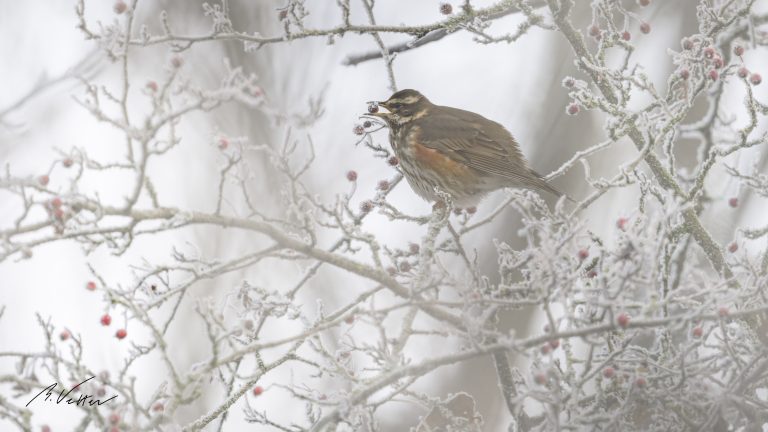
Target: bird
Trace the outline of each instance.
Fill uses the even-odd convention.
[[[552,186],[539,174],[530,167],[513,136],[504,126],[473,112],[451,107],[434,104],[418,91],[411,89],[405,89],[396,92],[385,101],[369,103],[368,115],[376,117],[384,121],[389,130],[389,140],[404,176],[415,193],[429,202],[444,203],[444,195],[448,194],[455,208],[473,208],[490,192],[507,187],[522,188],[546,192],[558,197],[564,194]],[[388,112],[380,111],[378,107],[384,107]]]

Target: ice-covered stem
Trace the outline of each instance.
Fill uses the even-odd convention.
[[[585,62],[596,64],[584,41],[569,19],[569,13],[574,4],[573,0],[547,0],[548,4],[553,16],[555,24],[567,39],[577,57],[580,68],[586,72],[608,102],[615,105],[619,103],[616,93],[609,80],[601,79],[593,68],[587,66]],[[684,221],[684,230],[692,236],[703,250],[712,266],[720,275],[729,280],[733,280],[733,273],[723,256],[722,249],[703,226],[693,207],[689,207],[681,211]],[[686,200],[688,196],[680,185],[676,182],[671,173],[665,170],[661,162],[653,151],[648,151],[644,158],[655,177],[662,187],[671,191],[682,200]],[[649,144],[633,120],[628,118],[627,134],[639,151],[643,151]]]

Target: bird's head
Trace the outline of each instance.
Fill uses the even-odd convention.
[[[416,90],[409,89],[405,89],[394,93],[387,101],[377,102],[378,106],[385,108],[388,112],[380,112],[372,113],[371,115],[384,119],[388,124],[397,123],[401,124],[419,117],[424,114],[431,104],[428,99]]]

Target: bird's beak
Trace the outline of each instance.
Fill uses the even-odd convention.
[[[387,112],[383,112],[379,111],[380,112],[372,113],[366,113],[366,115],[377,117],[384,119],[386,119],[391,113]],[[379,107],[383,107],[389,111],[386,101],[371,101],[367,102],[370,104],[372,103],[376,103]]]

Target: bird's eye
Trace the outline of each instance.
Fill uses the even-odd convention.
[[[403,104],[397,103],[393,104],[392,106],[394,109],[398,109],[402,107],[402,105]]]

